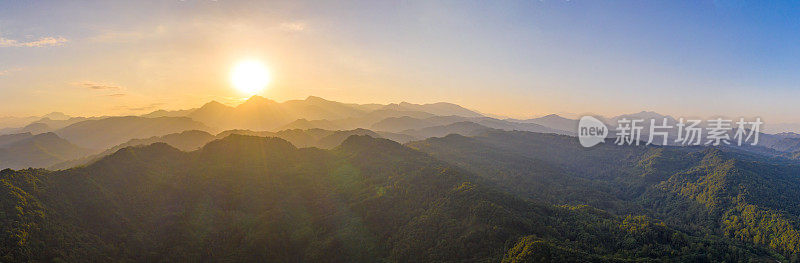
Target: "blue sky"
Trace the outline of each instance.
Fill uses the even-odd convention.
[[[800,122],[795,101],[800,92],[800,2],[720,1],[513,1],[293,2],[187,1],[128,2],[0,1],[0,106],[0,115],[31,115],[57,110],[77,115],[138,114],[159,108],[175,109],[196,107],[212,99],[234,104],[243,97],[230,87],[226,71],[238,60],[255,58],[264,61],[272,69],[275,81],[260,95],[280,101],[314,95],[345,102],[453,102],[485,112],[520,117],[560,113],[593,113],[611,115],[649,110],[677,116],[760,116],[771,122]]]

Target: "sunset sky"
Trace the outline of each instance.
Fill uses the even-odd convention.
[[[752,6],[748,1],[519,1],[477,1],[315,2],[296,2],[184,1],[0,1],[0,116],[29,116],[61,111],[74,116],[142,114],[159,109],[182,109],[198,107],[212,99],[235,106],[248,96],[233,88],[228,74],[237,61],[260,60],[270,71],[272,81],[259,95],[279,101],[304,98],[312,95],[343,102],[371,103],[448,101],[483,112],[521,118],[556,113],[593,113],[611,115],[649,110],[677,116],[760,116],[771,122],[800,122],[796,100],[800,97],[800,4]]]

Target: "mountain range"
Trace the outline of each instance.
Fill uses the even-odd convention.
[[[354,134],[334,149],[297,148],[283,139],[232,134],[191,152],[184,152],[163,143],[124,148],[87,166],[54,172],[33,169],[0,171],[4,207],[17,207],[2,214],[4,236],[1,254],[5,261],[52,260],[208,261],[331,261],[335,262],[410,261],[586,261],[593,262],[719,260],[731,261],[781,259],[780,255],[755,245],[740,243],[714,235],[696,235],[646,215],[620,216],[586,205],[553,205],[509,192],[489,174],[447,162],[389,140]],[[542,136],[536,133],[499,131],[500,136]]]
[[[615,145],[613,137],[594,147],[584,149],[575,137],[577,121],[554,115],[524,120],[491,118],[453,104],[346,104],[313,97],[281,103],[255,96],[235,108],[214,101],[195,109],[154,112],[140,116],[82,118],[55,114],[38,117],[0,137],[0,170],[0,203],[0,261],[177,261],[476,262],[793,262],[800,257],[800,135],[794,133],[762,134],[759,146],[731,146]],[[622,118],[667,118],[671,125],[677,120],[651,111],[600,119],[610,125]]]
[[[78,164],[94,157],[107,155],[110,149],[133,145],[129,141],[147,142],[147,138],[194,130],[204,131],[212,134],[227,130],[253,131],[264,136],[274,136],[288,139],[302,147],[332,148],[345,139],[341,136],[327,143],[319,143],[319,136],[301,141],[280,135],[296,133],[289,130],[324,130],[332,136],[337,130],[341,134],[367,134],[375,137],[388,138],[402,143],[453,134],[470,135],[489,130],[511,130],[561,134],[574,136],[577,128],[577,120],[568,119],[554,114],[527,120],[492,118],[454,104],[447,103],[415,104],[405,102],[394,104],[347,104],[311,96],[303,100],[292,100],[281,103],[255,95],[242,104],[232,107],[213,101],[198,108],[172,111],[159,110],[140,116],[110,117],[71,117],[61,113],[52,113],[44,116],[24,118],[4,118],[5,123],[21,124],[24,119],[31,122],[18,128],[9,127],[3,128],[5,134],[39,134],[52,132],[77,147],[90,150],[84,156],[49,166],[42,166],[41,161],[32,167],[53,167],[66,168],[62,164]],[[800,136],[791,136],[792,132],[773,135],[762,134],[762,144],[758,147],[745,147],[744,149],[793,159],[800,150]],[[616,127],[616,121],[624,118],[633,119],[667,119],[670,126],[677,122],[674,118],[653,112],[642,112],[607,118],[599,117],[611,128]],[[642,139],[646,141],[650,123],[644,123]],[[671,145],[676,136],[675,131],[670,131],[668,140]],[[365,132],[360,129],[368,129],[370,133]]]
[[[75,145],[53,133],[45,133],[34,135],[30,133],[21,133],[23,134],[4,135],[0,135],[0,167],[18,169],[32,167],[48,167],[57,163],[75,159],[84,156],[90,152],[89,150]]]

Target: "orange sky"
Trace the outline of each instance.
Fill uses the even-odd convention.
[[[159,109],[183,109],[197,107],[211,100],[236,105],[246,96],[231,87],[228,74],[237,61],[252,59],[263,61],[271,70],[273,81],[260,95],[279,101],[304,98],[312,95],[343,102],[364,103],[388,103],[406,101],[414,103],[451,102],[482,112],[520,118],[557,113],[591,113],[611,115],[649,110],[677,116],[760,116],[772,122],[800,122],[792,99],[800,95],[791,74],[765,75],[755,69],[739,68],[726,53],[717,54],[705,49],[705,42],[740,51],[716,42],[725,39],[695,39],[694,33],[680,28],[666,28],[670,17],[628,17],[625,6],[599,5],[589,2],[554,2],[496,5],[412,2],[404,3],[319,3],[311,2],[273,3],[234,1],[149,1],[132,3],[83,2],[77,3],[0,3],[0,115],[28,116],[60,111],[73,115],[117,115],[142,114]],[[680,45],[690,45],[708,57],[686,53]],[[659,42],[668,37],[686,41],[673,43]],[[720,32],[705,32],[713,37]]]

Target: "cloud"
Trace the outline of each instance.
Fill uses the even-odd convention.
[[[109,94],[104,96],[111,97],[120,97],[127,96],[127,94],[121,93],[118,93],[114,94]]]
[[[284,22],[279,25],[279,28],[284,31],[289,32],[299,32],[304,31],[306,26],[305,23],[299,22]]]
[[[9,39],[0,37],[0,47],[38,47],[59,46],[69,41],[66,38],[58,36],[60,37],[44,37],[37,39],[39,40],[24,42],[26,41],[21,41],[13,39]]]
[[[121,89],[121,87],[116,85],[103,84],[89,81],[85,81],[83,82],[73,83],[73,85],[90,89],[95,90],[116,90]]]

